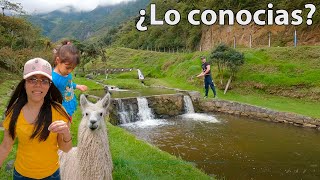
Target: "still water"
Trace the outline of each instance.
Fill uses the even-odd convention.
[[[320,179],[320,132],[315,130],[295,127],[291,125],[273,123],[226,115],[210,115],[209,114],[189,114],[170,119],[153,120],[143,121],[122,125],[123,128],[136,135],[138,138],[143,139],[159,148],[194,164],[209,175],[224,179]]]
[[[141,88],[143,89],[125,90],[110,90],[113,99],[114,98],[120,98],[135,97],[148,96],[166,94],[174,94],[178,92],[176,91],[171,89],[155,88]],[[91,94],[101,97],[103,97],[105,93],[105,91],[104,90],[93,90],[88,93]]]

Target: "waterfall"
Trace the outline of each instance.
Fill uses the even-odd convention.
[[[138,73],[138,76],[139,80],[144,80],[144,77],[141,71],[139,70],[141,69],[137,69]]]
[[[138,112],[138,116],[140,121],[151,120],[149,119],[154,119],[154,114],[153,114],[151,109],[148,106],[148,102],[146,98],[142,97],[137,97],[139,111]]]
[[[195,113],[191,98],[188,96],[184,96],[184,102],[185,114],[182,115],[183,118],[186,119],[197,121],[203,121],[212,123],[216,123],[220,122],[212,115],[203,113]]]
[[[134,117],[133,109],[131,104],[128,104],[129,108],[129,110],[127,111],[124,104],[121,99],[117,99],[118,107],[118,113],[120,121],[120,124],[124,124],[132,122]]]
[[[188,96],[184,96],[184,105],[185,113],[188,114],[195,113],[192,102],[191,98]]]

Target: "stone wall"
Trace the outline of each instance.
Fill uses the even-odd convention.
[[[114,125],[118,125],[121,124],[119,115],[118,114],[119,108],[120,110],[119,103],[120,98],[113,98],[115,99],[111,99],[111,102],[109,108],[109,115],[110,123]],[[137,115],[138,111],[138,109],[137,98],[121,98],[121,101],[124,105],[124,107],[123,107],[125,111],[132,111],[133,113],[133,114]],[[130,107],[129,105],[130,103]]]
[[[150,108],[153,109],[156,118],[165,118],[179,115],[184,114],[184,105],[183,94],[173,94],[171,95],[160,95],[147,97],[147,98],[149,105]]]
[[[198,108],[203,112],[220,112],[235,115],[239,115],[251,118],[268,121],[282,123],[286,123],[301,127],[307,127],[314,128],[320,130],[320,119],[311,118],[309,117],[293,113],[285,112],[280,112],[256,106],[236,102],[221,100],[210,100],[206,101],[201,101]]]
[[[155,116],[155,118],[166,118],[175,116],[180,115],[184,113],[184,105],[183,96],[185,96],[181,93],[176,94],[159,95],[153,96],[146,96],[145,98],[147,99],[149,108],[151,108]],[[109,118],[110,116],[110,122],[115,125],[116,125],[120,124],[119,119],[118,111],[120,107],[119,106],[119,100],[120,99],[116,98],[112,100],[110,106],[110,113]],[[138,105],[137,98],[121,98],[122,103],[125,104],[123,108],[127,111],[131,111],[133,115],[133,116],[137,116],[138,110]]]

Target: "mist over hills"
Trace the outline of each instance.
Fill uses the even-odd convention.
[[[68,6],[62,9],[53,11],[49,13],[33,15],[29,16],[29,20],[35,25],[41,28],[44,35],[49,37],[54,41],[67,37],[81,40],[85,40],[91,37],[96,36],[100,36],[105,33],[112,28],[117,26],[133,17],[138,16],[140,9],[144,9],[148,4],[151,0],[135,0],[137,1],[124,2],[114,5],[103,6],[99,6],[93,10],[88,12],[82,11],[77,11],[73,6]]]

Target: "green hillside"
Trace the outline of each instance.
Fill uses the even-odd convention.
[[[58,10],[48,13],[44,14],[32,15],[27,18],[35,25],[38,26],[43,30],[43,35],[50,37],[54,41],[64,38],[70,38],[74,39],[83,40],[94,37],[100,37],[107,33],[111,29],[118,26],[122,23],[129,20],[132,17],[138,14],[139,10],[144,7],[149,3],[149,0],[139,0],[130,2],[107,6],[99,6],[93,10],[88,12],[80,11],[82,12],[77,11],[74,7],[66,7],[70,11],[64,12]]]
[[[249,86],[255,89],[266,93],[300,99],[319,101],[320,99],[320,79],[318,78],[320,74],[320,58],[319,47],[300,47],[298,48],[280,48],[249,50],[243,50],[246,55],[247,65],[243,67],[242,71],[239,74],[237,86],[237,89],[242,89]]]
[[[313,3],[318,9],[320,5],[319,1],[308,2],[301,0],[292,0],[289,4],[287,0],[276,0],[271,2],[266,0],[257,1],[251,0],[236,0],[232,1],[212,0],[189,0],[185,1],[177,0],[168,0],[164,1],[158,0],[138,0],[112,6],[102,7],[98,7],[90,12],[78,12],[72,7],[67,7],[71,10],[66,13],[57,10],[47,14],[33,15],[29,19],[42,29],[44,34],[49,37],[54,41],[64,38],[69,38],[88,41],[92,43],[98,43],[107,46],[111,45],[137,49],[145,49],[156,48],[162,51],[166,49],[191,50],[199,50],[208,28],[214,28],[212,41],[220,41],[221,35],[233,28],[232,35],[227,39],[223,39],[224,43],[233,41],[233,35],[243,36],[242,32],[243,28],[235,26],[223,29],[218,23],[211,26],[207,26],[202,23],[198,26],[192,25],[188,22],[187,17],[188,13],[192,10],[198,9],[202,12],[207,9],[217,12],[220,10],[232,10],[235,14],[240,10],[248,10],[253,14],[256,10],[273,10],[275,17],[277,10],[286,10],[290,15],[293,10],[301,9],[302,13],[303,23],[298,26],[258,26],[253,28],[258,30],[253,32],[253,41],[258,45],[264,45],[267,41],[267,35],[269,31],[273,34],[272,43],[273,46],[286,46],[292,44],[292,33],[295,28],[303,38],[300,43],[311,45],[319,43],[320,35],[319,33],[320,11],[315,11],[312,17],[313,25],[308,27],[305,23],[306,17],[310,9],[304,7],[306,3]],[[181,20],[177,25],[171,26],[165,23],[161,26],[151,26],[150,3],[156,4],[156,20],[163,20],[167,10],[174,9],[180,12]],[[146,9],[146,19],[143,25],[148,27],[147,31],[141,32],[136,29],[136,24],[140,18],[139,13],[139,9]],[[261,14],[260,20],[267,20],[267,16]],[[268,3],[272,3],[274,7],[271,9],[267,8]],[[247,32],[249,31],[252,24],[245,26]],[[196,15],[194,19],[199,20],[201,15]],[[288,20],[291,21],[291,15]],[[243,46],[244,42],[240,42]]]
[[[241,10],[247,10],[253,13],[258,10],[266,10],[268,3],[273,3],[274,7],[272,9],[274,12],[280,9],[284,9],[290,12],[296,9],[304,10],[302,15],[305,20],[308,12],[304,6],[308,2],[301,0],[293,0],[288,3],[290,1],[284,0],[275,0],[271,2],[267,0],[256,1],[252,0],[235,0],[231,1],[215,0],[198,0],[200,1],[192,0],[182,1],[170,0],[166,1],[158,0],[153,0],[150,2],[156,4],[156,18],[159,20],[164,19],[165,12],[171,9],[179,11],[181,18],[179,24],[172,26],[168,25],[158,26],[150,26],[150,5],[146,9],[146,19],[144,25],[148,26],[148,30],[143,32],[137,31],[135,27],[137,25],[132,21],[128,21],[120,30],[116,35],[110,34],[110,36],[115,36],[114,44],[135,49],[146,49],[152,47],[162,50],[171,48],[176,49],[181,49],[198,50],[200,45],[201,38],[206,28],[221,28],[217,23],[211,26],[207,26],[202,23],[198,26],[191,25],[187,20],[187,15],[191,10],[198,9],[202,12],[207,9],[217,12],[220,10],[231,10],[235,13]],[[320,11],[316,11],[312,16],[313,26],[307,27],[304,23],[298,26],[288,26],[303,32],[310,31],[313,29],[319,29],[320,15]],[[282,46],[291,41],[292,34],[286,34],[285,31],[277,32],[273,29],[269,29],[270,32],[276,36],[276,39],[272,39],[273,44],[282,45]],[[216,41],[220,40],[221,32],[213,35]],[[319,9],[320,2],[318,1],[311,2]],[[259,33],[253,36],[253,38],[257,37],[261,38]],[[200,19],[200,16],[195,16],[196,21]],[[271,26],[262,26],[266,29],[270,28]],[[261,19],[266,19],[268,18],[262,15]],[[227,28],[221,31],[229,31]],[[261,39],[253,39],[257,42]],[[246,28],[250,25],[243,27]]]
[[[320,72],[319,68],[320,64],[320,47],[299,47],[297,48],[276,48],[254,49],[238,49],[245,53],[245,63],[241,68],[235,80],[231,83],[232,88],[225,96],[222,89],[218,92],[218,97],[222,99],[232,100],[267,107],[278,110],[283,111],[293,112],[319,118],[320,114],[316,107],[319,107],[320,91]],[[140,68],[147,79],[145,82],[148,85],[159,85],[199,91],[203,93],[203,81],[195,76],[201,72],[199,56],[204,55],[209,55],[209,52],[179,53],[167,53],[119,48],[114,48],[106,50],[109,58],[106,64],[96,59],[93,63],[86,64],[86,68],[99,69],[94,67],[105,68]],[[129,84],[134,81],[122,79],[113,81],[111,78],[107,83],[123,86],[123,84]],[[217,68],[215,64],[211,67],[216,86],[220,86],[217,75]]]
[[[31,58],[40,57],[51,60],[52,56],[52,53],[50,41],[48,38],[41,36],[40,30],[32,25],[31,23],[22,18],[10,16],[0,16],[0,68],[8,70],[12,73],[20,73],[22,70],[25,62]]]

